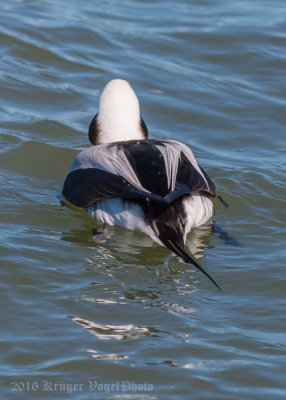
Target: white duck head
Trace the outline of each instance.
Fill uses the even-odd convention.
[[[89,127],[89,138],[91,143],[95,145],[120,141],[148,139],[148,131],[144,121],[140,115],[140,110],[138,98],[130,85],[127,81],[119,79],[113,79],[105,87],[100,97],[98,113],[93,119]]]

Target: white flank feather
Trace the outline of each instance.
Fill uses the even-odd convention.
[[[198,192],[194,191],[191,195],[184,198],[183,202],[187,218],[186,221],[185,233],[184,237],[184,241],[186,240],[186,236],[192,228],[207,224],[212,217],[213,213],[213,204],[211,200],[207,196],[203,195]]]
[[[115,198],[97,202],[89,207],[88,206],[87,213],[100,222],[110,225],[118,225],[126,228],[132,230],[136,230],[144,233],[151,237],[154,241],[161,245],[163,245],[155,234],[153,229],[148,225],[146,224],[144,214],[142,209],[139,205],[120,199]]]

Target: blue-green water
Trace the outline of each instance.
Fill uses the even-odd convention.
[[[12,0],[8,2],[0,1],[0,80],[1,278],[0,282],[1,326],[0,343],[1,399],[95,399],[190,399],[195,400],[286,399],[285,304],[285,197],[286,135],[285,130],[286,6],[284,1],[142,1],[101,2]],[[142,113],[152,138],[175,138],[189,145],[200,163],[216,183],[219,192],[229,204],[227,210],[215,199],[215,221],[243,246],[230,246],[208,230],[198,229],[191,233],[188,242],[189,250],[222,286],[222,294],[201,274],[171,255],[142,234],[115,227],[96,239],[91,236],[93,221],[81,210],[61,209],[57,196],[74,156],[88,145],[87,128],[97,109],[99,95],[104,85],[112,78],[128,79],[139,97]]]

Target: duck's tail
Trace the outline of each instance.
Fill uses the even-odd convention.
[[[186,263],[194,265],[198,269],[206,276],[210,279],[213,284],[221,291],[222,291],[220,287],[217,283],[198,263],[188,254],[184,248],[183,234],[181,234],[176,230],[170,227],[164,227],[164,229],[161,229],[157,226],[159,229],[159,238],[162,243],[170,250],[185,261]]]

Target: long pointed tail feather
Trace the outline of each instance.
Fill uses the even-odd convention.
[[[167,241],[164,241],[165,246],[171,250],[177,255],[183,259],[186,263],[192,264],[198,269],[206,276],[210,279],[213,284],[221,291],[223,290],[220,287],[212,277],[194,260],[193,260],[185,250],[176,240],[175,244],[174,242],[170,240],[165,240]]]

